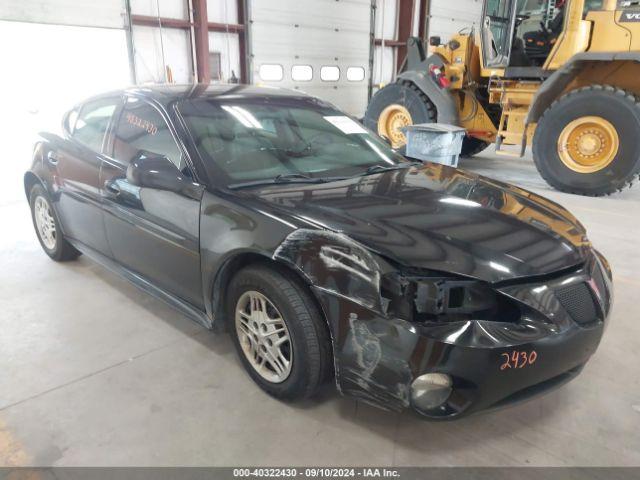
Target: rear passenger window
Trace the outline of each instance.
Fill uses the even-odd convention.
[[[151,154],[165,156],[183,172],[187,174],[186,166],[180,150],[167,124],[161,114],[149,104],[141,100],[130,98],[127,102],[118,122],[115,134],[114,157],[126,165],[142,154],[147,155]]]
[[[85,146],[96,152],[101,152],[105,134],[112,116],[120,100],[119,98],[107,98],[88,102],[82,106],[80,113],[75,121],[75,126],[69,125],[73,130],[72,137]]]

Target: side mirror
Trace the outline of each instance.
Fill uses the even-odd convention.
[[[179,192],[184,188],[185,182],[184,176],[174,163],[169,160],[166,156],[143,151],[128,165],[126,176],[128,182],[133,185],[140,187]]]
[[[440,36],[433,36],[429,38],[429,42],[430,46],[432,46],[436,47],[441,45],[442,44]]]

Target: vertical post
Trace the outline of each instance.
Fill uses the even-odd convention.
[[[206,84],[210,83],[209,49],[208,32],[208,21],[206,0],[192,0],[194,23],[194,39],[196,58],[196,73],[198,82]]]
[[[385,14],[386,10],[385,5],[385,0],[382,0],[381,26],[381,44],[380,67],[380,81],[378,85],[381,89],[384,82],[384,61],[385,39],[386,41],[385,32]]]
[[[126,36],[128,55],[129,61],[130,79],[131,83],[135,85],[137,82],[137,78],[135,64],[135,49],[133,41],[132,23],[131,16],[131,9],[130,0],[125,0],[126,18]]]
[[[156,0],[157,26],[158,24],[161,53],[163,67],[163,71],[164,79],[165,83],[170,83],[169,81],[168,66],[166,65],[165,56],[163,35],[162,26],[161,16],[159,6],[159,0]]]
[[[368,91],[368,95],[367,99],[370,100],[373,94],[373,87],[375,59],[375,35],[377,7],[377,0],[371,0],[370,9],[370,35],[369,58],[369,68]]]
[[[427,0],[419,0],[419,10],[418,17],[419,27],[418,34],[419,38],[423,41],[425,40],[428,34],[429,5],[431,3]]]
[[[197,83],[198,79],[197,68],[197,62],[195,42],[194,15],[193,6],[193,2],[190,0],[188,0],[188,14],[189,28],[190,48],[191,60],[192,74],[191,83]]]
[[[398,73],[404,62],[407,54],[406,42],[412,33],[414,6],[414,0],[398,0],[398,31],[397,40],[404,43],[397,48],[396,63],[395,71]]]
[[[245,0],[237,0],[237,16],[238,14],[237,22],[242,25],[244,25],[244,30],[238,33],[239,50],[240,76],[240,83],[244,84],[248,84],[247,63],[247,51],[246,47],[247,43],[247,38],[248,22],[246,12],[246,4]]]

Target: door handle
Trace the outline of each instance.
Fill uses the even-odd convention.
[[[115,196],[119,196],[121,192],[121,189],[115,182],[109,181],[105,183],[105,188],[111,195]]]
[[[57,153],[53,151],[49,151],[47,154],[47,159],[50,164],[55,166],[56,165],[57,165],[60,159]]]

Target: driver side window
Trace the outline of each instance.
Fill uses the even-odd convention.
[[[189,172],[181,152],[165,120],[155,108],[144,101],[129,97],[122,112],[115,132],[114,157],[127,165],[142,152],[165,156],[184,173]]]

